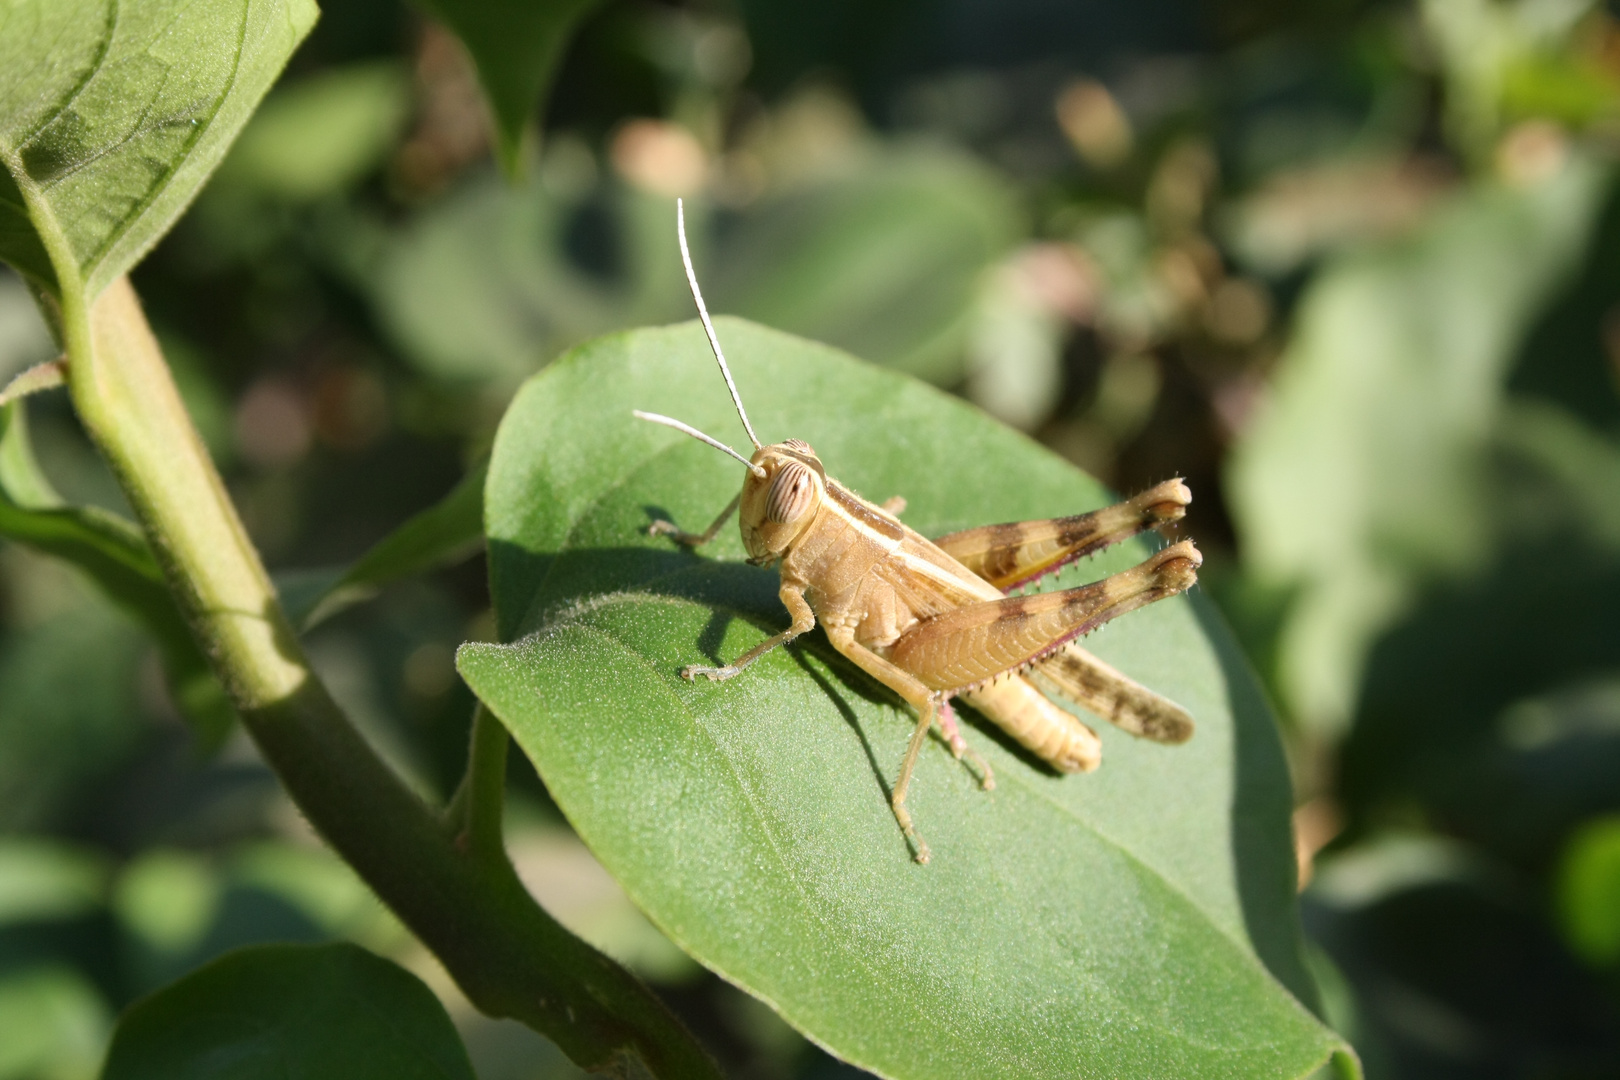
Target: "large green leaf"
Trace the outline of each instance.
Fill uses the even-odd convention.
[[[0,256],[45,289],[55,289],[56,276],[71,269],[92,297],[137,261],[191,201],[317,16],[313,0],[200,0],[182,5],[171,0],[0,0],[0,233]]]
[[[581,18],[601,0],[417,0],[420,5],[445,22],[456,33],[471,55],[493,116],[501,160],[510,175],[522,168],[524,147],[530,143],[529,126],[532,118],[542,107],[543,97],[563,56],[563,50]]]
[[[240,1080],[310,1077],[393,1080],[474,1080],[465,1050],[442,1005],[419,979],[392,963],[350,944],[317,946],[272,945],[246,948],[228,955],[133,1005],[121,1019],[109,1050],[103,1080],[210,1080],[225,1076]]]
[[[786,623],[773,572],[747,566],[733,529],[699,556],[644,534],[653,515],[706,524],[742,481],[739,466],[695,441],[630,418],[631,407],[657,408],[732,440],[741,432],[698,327],[690,325],[611,336],[575,350],[523,388],[498,434],[485,500],[493,596],[504,645],[464,645],[458,661],[465,678],[512,731],[581,835],[658,926],[701,961],[771,1004],[793,1024],[841,1056],[886,1076],[1303,1076],[1344,1045],[1296,999],[1312,995],[1298,952],[1287,777],[1270,715],[1231,639],[1201,598],[1175,599],[1130,616],[1094,640],[1098,654],[1189,707],[1201,726],[1189,745],[1166,749],[1104,729],[1105,765],[1092,776],[1058,777],[977,722],[967,736],[995,766],[999,786],[986,794],[938,743],[925,749],[910,802],[935,859],[914,865],[886,802],[913,720],[893,696],[834,654],[818,632],[724,684],[682,682],[680,665],[737,653]],[[766,438],[805,437],[837,476],[873,497],[907,496],[907,523],[931,535],[986,522],[1077,512],[1108,500],[1102,486],[961,402],[907,378],[737,319],[718,324],[756,427]],[[1090,565],[1103,572],[1140,560],[1147,548],[1136,542]]]

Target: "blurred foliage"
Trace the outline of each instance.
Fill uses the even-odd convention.
[[[1185,475],[1197,498],[1184,528],[1208,555],[1204,576],[1282,712],[1294,768],[1307,935],[1328,1018],[1353,1040],[1373,1077],[1600,1077],[1620,1072],[1616,813],[1620,807],[1620,364],[1620,23],[1608,8],[1575,0],[1457,0],[1311,5],[1265,0],[1092,4],[607,2],[494,44],[450,15],[467,42],[395,0],[327,0],[317,25],[194,207],[136,271],[135,283],[250,531],[311,624],[310,649],[343,704],[422,791],[444,798],[462,772],[471,699],[452,668],[457,644],[494,635],[470,492],[508,397],[525,376],[588,336],[689,316],[671,229],[673,196],[689,198],[695,253],[713,307],[834,344],[959,392],[1122,490]],[[118,516],[128,513],[58,391],[24,403],[38,471],[0,468],[7,504],[109,554],[96,581],[10,541],[0,563],[0,1078],[94,1076],[119,1010],[232,948],[252,943],[354,940],[407,966],[442,998],[484,1080],[578,1075],[537,1035],[479,1017],[343,865],[317,847],[241,736],[181,722],[200,713],[162,625],[132,618],[115,579],[152,583]],[[697,969],[647,923],[571,834],[526,766],[514,763],[512,847],[531,887],[570,925],[653,981],[737,1077],[833,1077],[843,1069],[760,1006]],[[56,355],[19,278],[0,276],[0,379]],[[527,178],[497,180],[495,145]]]
[[[255,1080],[291,1075],[434,1080],[475,1080],[470,1061],[442,1005],[421,981],[389,962],[347,943],[317,946],[263,945],[231,953],[137,1003],[121,1020],[102,1074],[107,1080],[202,1080],[220,1075],[221,1063],[229,1063],[230,1075]]]

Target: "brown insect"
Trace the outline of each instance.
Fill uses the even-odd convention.
[[[1057,592],[1010,596],[1005,594],[1134,534],[1180,520],[1192,498],[1180,479],[1164,482],[1118,505],[1071,517],[985,526],[929,540],[901,523],[902,497],[875,506],[829,477],[812,447],[797,438],[763,446],[753,432],[704,304],[687,247],[683,212],[678,202],[678,233],[686,272],[698,312],[745,429],[755,449],[751,458],[673,418],[637,411],[634,416],[675,428],[735,457],[749,469],[740,492],[703,534],[689,533],[664,520],[649,529],[693,548],[709,542],[739,507],[742,536],[751,564],[780,566],[780,597],[793,623],[724,667],[687,666],[683,678],[730,679],[763,655],[821,624],[833,647],[916,709],[919,717],[891,796],[893,812],[921,864],[931,857],[904,804],[920,748],[936,720],[955,758],[970,758],[985,790],[995,786],[990,766],[963,740],[949,701],[961,698],[1042,759],[1064,772],[1091,771],[1100,763],[1101,744],[1093,729],[1046,698],[1042,690],[1075,703],[1137,736],[1172,745],[1188,740],[1195,725],[1184,709],[1133,681],[1081,648],[1074,640],[1128,611],[1189,589],[1203,560],[1190,540],[1168,546],[1137,566],[1094,583]]]

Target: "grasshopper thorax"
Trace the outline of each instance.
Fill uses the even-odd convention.
[[[759,447],[753,455],[750,463],[761,471],[750,471],[745,479],[740,502],[740,524],[742,536],[751,563],[764,564],[780,559],[814,519],[825,494],[826,473],[818,457],[809,445],[799,440],[791,439],[780,443]]]

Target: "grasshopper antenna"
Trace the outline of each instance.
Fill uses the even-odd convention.
[[[680,421],[663,415],[633,409],[633,415],[639,419],[656,423],[678,430],[730,455],[745,465],[757,478],[764,479],[766,475],[765,468],[755,464],[727,445]]]
[[[755,449],[759,449],[762,445],[752,429],[723,353],[700,290],[689,252],[684,223],[684,211],[682,199],[677,199],[677,219],[680,250],[691,292],[709,341],[744,427]],[[696,431],[682,427],[690,434],[697,435]],[[698,436],[712,442],[706,436]]]

